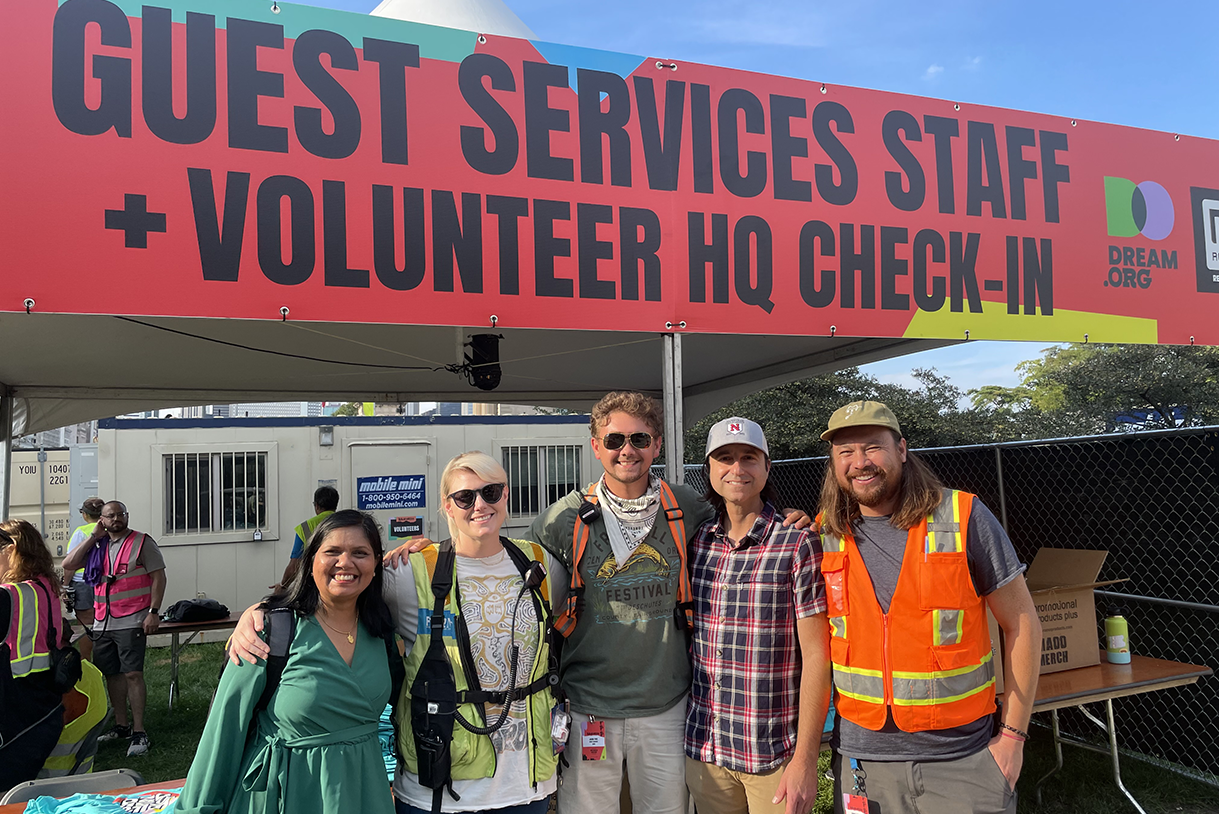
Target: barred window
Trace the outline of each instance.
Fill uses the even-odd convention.
[[[250,531],[267,528],[268,501],[267,452],[229,452],[217,453],[201,452],[167,454],[163,456],[165,471],[165,494],[164,531],[165,535],[235,531]]]
[[[502,446],[502,462],[508,474],[509,516],[516,517],[535,515],[567,493],[579,487],[582,445]]]

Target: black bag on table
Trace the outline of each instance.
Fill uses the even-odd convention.
[[[202,622],[223,619],[229,616],[229,608],[215,599],[207,598],[179,600],[165,610],[162,616],[162,621],[173,622]]]

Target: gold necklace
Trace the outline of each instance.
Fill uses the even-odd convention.
[[[322,624],[339,634],[344,635],[349,643],[355,643],[355,639],[354,634],[358,628],[358,624],[353,627],[351,631],[345,632],[329,624],[321,614],[316,614],[317,617]]]

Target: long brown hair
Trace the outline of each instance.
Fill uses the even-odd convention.
[[[906,531],[917,525],[930,514],[941,503],[943,485],[933,471],[912,451],[908,450],[906,460],[902,467],[897,508],[891,516],[890,525]],[[841,537],[849,532],[851,524],[861,516],[859,503],[851,493],[842,489],[837,480],[832,456],[827,461],[820,500],[820,521],[822,530]],[[895,442],[902,439],[895,434]]]
[[[46,577],[50,582],[53,589],[58,593],[59,581],[56,577],[52,556],[41,535],[35,527],[27,521],[18,519],[11,519],[0,523],[0,530],[4,531],[14,543],[9,553],[9,569],[7,574],[0,574],[0,582],[13,583],[31,580],[40,576]]]

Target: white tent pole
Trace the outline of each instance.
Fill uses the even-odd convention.
[[[682,355],[681,334],[662,334],[663,378],[663,406],[665,421],[663,432],[667,480],[671,483],[684,484],[684,433],[682,371]]]
[[[10,507],[11,487],[13,412],[13,398],[6,388],[0,388],[0,519],[8,519]]]

